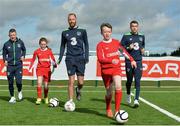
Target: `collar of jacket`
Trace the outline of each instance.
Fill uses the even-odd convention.
[[[19,39],[17,37],[15,42],[17,42]],[[14,41],[13,42],[10,38],[9,41],[13,43]]]
[[[77,26],[73,26],[75,27],[69,27],[69,30],[76,29],[79,27]]]

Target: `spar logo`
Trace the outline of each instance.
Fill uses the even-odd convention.
[[[159,60],[155,61],[154,60],[152,61],[143,61],[143,77],[178,77],[176,78],[180,77],[180,61],[172,60],[167,60],[157,61]]]
[[[143,62],[143,73],[142,77],[158,78],[162,77],[167,78],[165,77],[169,78],[167,77],[174,78],[180,78],[180,61],[176,60],[150,60],[144,59]],[[122,77],[126,77],[125,66],[125,64],[124,59],[121,59],[121,71]],[[101,70],[99,62],[97,60],[97,76],[101,76]]]

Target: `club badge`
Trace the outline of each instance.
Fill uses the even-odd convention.
[[[66,37],[70,36],[68,35],[70,34],[66,34]]]
[[[81,32],[78,31],[77,34],[77,36],[81,36]]]
[[[141,37],[138,38],[140,39],[138,40],[143,41],[143,38]]]
[[[17,44],[17,47],[20,48],[22,46],[19,44]]]

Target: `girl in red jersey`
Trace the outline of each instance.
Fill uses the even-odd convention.
[[[35,62],[37,56],[38,60],[38,64],[36,69],[37,81],[37,99],[36,103],[37,105],[41,104],[42,98],[42,84],[44,81],[44,101],[47,105],[48,103],[48,82],[50,82],[51,75],[51,71],[50,69],[51,63],[53,63],[53,67],[57,67],[55,59],[53,54],[51,50],[51,49],[48,48],[47,44],[48,42],[46,38],[42,37],[43,38],[40,38],[39,42],[40,48],[34,51],[33,57],[30,65],[29,71],[32,71],[32,67],[34,63],[34,60]]]
[[[114,82],[115,86],[115,115],[120,109],[120,105],[122,97],[121,77],[120,61],[119,57],[120,53],[119,50],[123,51],[123,55],[129,59],[130,59],[132,67],[136,67],[136,63],[134,60],[128,53],[121,45],[121,43],[117,40],[111,38],[112,30],[112,26],[108,23],[104,23],[100,26],[102,37],[103,35],[103,39],[102,41],[98,43],[96,51],[97,51],[97,57],[99,62],[101,66],[101,71],[102,77],[106,90],[106,94],[105,98],[106,104],[106,115],[111,118],[113,117],[113,113],[111,108],[112,92],[113,86],[112,82]]]

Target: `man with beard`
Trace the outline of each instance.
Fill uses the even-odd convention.
[[[73,101],[74,88],[75,76],[76,73],[78,82],[76,89],[75,87],[77,101],[81,99],[81,90],[83,86],[84,80],[85,66],[87,62],[88,64],[89,58],[89,47],[86,30],[84,29],[79,28],[77,25],[77,18],[75,13],[70,13],[69,15],[68,13],[68,18],[69,28],[66,30],[62,32],[61,42],[59,58],[58,63],[59,65],[63,57],[65,49],[65,47],[67,47],[66,52],[66,58],[65,60],[67,69],[68,77],[69,77],[68,88],[69,101]]]

